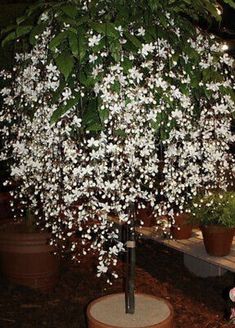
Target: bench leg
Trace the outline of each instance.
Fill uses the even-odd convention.
[[[208,277],[221,276],[227,272],[227,270],[216,265],[214,265],[199,259],[187,254],[184,254],[184,264],[187,269],[192,273],[199,277],[205,278]]]

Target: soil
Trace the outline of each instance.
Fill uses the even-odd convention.
[[[209,278],[199,278],[194,276],[183,267],[183,255],[155,242],[147,240],[143,240],[138,244],[137,255],[136,286],[137,291],[165,298],[172,304],[175,312],[175,328],[231,328],[235,326],[228,323],[225,316],[226,309],[230,306],[228,298],[228,290],[233,287],[234,275],[228,272],[223,277]],[[95,258],[89,255],[81,264],[74,264],[67,260],[62,261],[60,281],[54,291],[49,294],[44,294],[24,287],[11,285],[5,281],[3,277],[0,277],[0,328],[86,328],[85,310],[89,302],[98,297],[115,292],[123,292],[124,265],[120,260],[117,267],[119,278],[115,280],[112,286],[108,285],[105,278],[97,278],[94,270]]]

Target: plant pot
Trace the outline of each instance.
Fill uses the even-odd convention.
[[[136,309],[134,314],[125,314],[125,294],[112,294],[100,298],[90,303],[87,310],[88,328],[164,328],[173,328],[173,308],[168,302],[160,298],[154,296],[143,294],[136,294]]]
[[[57,283],[59,275],[59,258],[53,254],[55,250],[54,246],[47,245],[50,238],[50,234],[46,232],[26,232],[25,226],[22,224],[8,224],[0,227],[0,258],[1,270],[4,276],[11,282],[17,284],[22,285],[45,292],[51,291]]]
[[[192,233],[192,228],[193,228],[192,224],[189,223],[189,215],[185,213],[182,213],[177,216],[174,217],[175,221],[174,225],[171,228],[171,233],[173,238],[178,240],[187,239],[191,237]]]
[[[150,227],[154,226],[156,221],[154,216],[153,213],[151,206],[148,203],[145,208],[143,208],[137,209],[137,211],[136,215],[137,219],[143,221],[143,227]]]
[[[205,247],[206,250],[209,255],[214,256],[220,257],[228,255],[230,252],[234,234],[235,229],[233,228],[229,228],[221,226],[214,225],[211,225],[207,226],[202,226],[200,227],[203,235],[203,239]]]

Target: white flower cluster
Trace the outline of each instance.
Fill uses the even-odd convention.
[[[76,259],[77,253],[85,254],[89,251],[98,253],[98,275],[107,272],[109,265],[116,266],[118,254],[125,249],[120,239],[119,232],[109,217],[110,213],[115,213],[121,221],[129,223],[129,209],[131,204],[149,203],[157,216],[173,213],[172,209],[182,212],[185,204],[200,189],[227,188],[227,176],[233,165],[233,159],[229,151],[229,143],[234,141],[231,131],[231,118],[235,108],[230,93],[234,77],[228,75],[233,60],[223,55],[219,61],[215,61],[218,46],[212,46],[213,38],[198,35],[196,40],[189,39],[187,43],[191,51],[177,49],[177,45],[160,37],[154,42],[145,42],[137,54],[122,52],[119,63],[111,63],[107,68],[104,64],[109,52],[92,50],[100,43],[102,36],[90,30],[87,36],[88,45],[90,49],[88,61],[92,68],[92,77],[96,82],[93,91],[99,101],[98,114],[100,118],[101,129],[97,134],[83,127],[83,114],[76,105],[72,106],[55,125],[50,123],[51,116],[61,105],[65,106],[79,94],[82,102],[85,92],[74,72],[74,84],[66,83],[55,101],[53,96],[60,88],[61,74],[50,55],[49,44],[52,37],[51,28],[49,27],[38,37],[38,41],[31,52],[16,55],[16,65],[12,74],[5,72],[0,73],[6,82],[10,81],[10,85],[5,87],[1,91],[4,103],[0,116],[2,124],[1,133],[6,142],[1,158],[14,157],[14,162],[11,167],[11,176],[20,180],[20,184],[14,195],[23,206],[32,208],[40,223],[52,230],[54,243],[58,243],[66,250],[68,241]],[[207,84],[202,78],[208,74],[208,68],[212,68],[216,78],[208,78]],[[120,25],[116,29],[120,34],[120,45],[127,43]],[[141,27],[135,32],[138,37],[145,37],[145,29]],[[181,37],[179,32],[171,20],[171,28],[177,38]],[[130,68],[125,68],[125,59],[132,63]],[[166,216],[162,216],[162,222],[166,220]]]

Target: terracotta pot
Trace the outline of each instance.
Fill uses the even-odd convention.
[[[205,247],[206,250],[209,255],[219,257],[228,255],[230,252],[234,234],[235,229],[233,228],[228,228],[221,226],[214,225],[210,225],[208,226],[202,226],[200,227],[203,235],[203,239]]]
[[[50,234],[46,232],[26,232],[25,226],[22,224],[8,224],[0,227],[0,258],[1,270],[4,276],[11,282],[17,284],[22,285],[45,292],[51,291],[54,287],[58,280],[59,274],[59,261],[58,257],[54,255],[55,248],[47,244],[50,238]]]
[[[112,294],[100,298],[90,303],[87,310],[88,328],[130,328],[128,327],[137,328],[173,328],[173,308],[168,302],[160,298],[151,295],[141,294],[136,294],[136,310],[134,314],[125,314],[125,298],[124,294]]]
[[[154,217],[152,209],[150,205],[146,205],[146,207],[144,208],[137,209],[137,211],[136,215],[137,219],[143,221],[143,225],[142,226],[146,227],[150,227],[154,226],[156,221]]]
[[[192,228],[193,228],[192,224],[189,223],[189,219],[190,217],[189,215],[185,213],[182,213],[177,216],[175,216],[175,222],[173,226],[171,228],[171,233],[174,239],[182,240],[183,239],[187,239],[191,237],[192,233]]]

